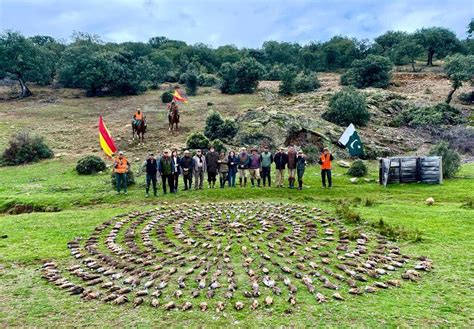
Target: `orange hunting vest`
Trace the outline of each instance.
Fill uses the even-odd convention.
[[[140,113],[136,112],[135,115],[135,119],[138,120],[142,120],[143,118],[143,113]]]
[[[115,160],[116,166],[114,169],[116,173],[126,173],[128,170],[128,160],[124,157],[121,159],[118,158],[120,157],[116,157]]]
[[[331,154],[321,154],[320,158],[321,162],[321,169],[331,169],[331,159],[330,161]]]

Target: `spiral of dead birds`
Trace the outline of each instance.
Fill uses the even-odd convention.
[[[302,301],[312,301],[316,304],[330,302],[342,303],[349,298],[399,287],[403,281],[419,281],[422,272],[432,270],[432,261],[425,257],[411,257],[402,253],[400,248],[382,236],[369,232],[354,234],[354,230],[321,209],[297,205],[255,202],[164,205],[152,210],[119,215],[99,225],[87,239],[75,238],[67,244],[75,263],[63,269],[53,261],[42,264],[42,277],[72,295],[79,295],[85,300],[98,300],[116,305],[128,304],[132,307],[148,306],[165,310],[190,310],[222,312],[247,308],[252,311],[284,304],[289,312]],[[299,298],[305,295],[311,298]]]

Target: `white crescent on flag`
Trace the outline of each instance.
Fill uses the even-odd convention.
[[[351,123],[345,130],[341,137],[339,138],[338,142],[343,145],[346,146],[349,141],[350,137],[354,134],[355,130],[355,128],[353,124]]]

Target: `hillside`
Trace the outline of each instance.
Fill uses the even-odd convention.
[[[320,118],[326,109],[330,95],[341,88],[338,73],[319,73],[321,88],[316,92],[301,94],[286,98],[277,95],[278,82],[261,81],[256,94],[223,95],[215,88],[200,88],[197,96],[191,97],[189,104],[181,106],[182,114],[180,132],[170,133],[167,128],[166,109],[160,98],[162,92],[172,86],[168,84],[162,85],[160,90],[152,90],[138,96],[87,98],[82,91],[73,89],[56,89],[49,87],[33,87],[34,96],[20,101],[14,100],[0,102],[0,150],[5,147],[11,135],[19,131],[26,130],[43,136],[53,148],[57,156],[76,156],[92,153],[100,154],[97,139],[97,118],[101,114],[121,149],[125,149],[132,157],[142,157],[146,151],[171,147],[183,148],[188,134],[194,131],[202,131],[207,111],[211,109],[219,111],[223,116],[237,118],[243,131],[252,125],[254,131],[272,130],[267,134],[273,139],[273,144],[291,143],[296,145],[309,142],[326,145],[336,141],[344,129]],[[409,104],[428,105],[442,102],[450,89],[450,82],[443,75],[435,73],[399,73],[394,74],[391,86],[385,90],[370,88],[363,90],[367,97],[372,117],[368,127],[361,129],[361,136],[368,149],[377,155],[425,153],[432,142],[430,135],[410,128],[388,127],[389,123],[400,110],[400,103],[404,106]],[[148,126],[145,146],[131,140],[131,118],[136,108],[141,108],[147,116]],[[271,124],[260,128],[262,119],[273,122],[276,115],[289,115],[304,126],[301,131],[288,132],[289,124],[280,124],[280,130],[271,129]],[[460,104],[456,96],[470,88],[462,87],[457,91],[452,105],[462,109],[466,116],[470,116],[474,107]],[[9,88],[1,87],[2,97],[11,92]],[[233,144],[245,144],[237,138]],[[398,101],[393,107],[393,99]]]

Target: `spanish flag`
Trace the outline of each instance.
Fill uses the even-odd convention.
[[[173,94],[173,99],[176,101],[183,102],[187,104],[188,102],[188,100],[179,93],[177,89],[176,88]]]
[[[117,149],[111,136],[108,130],[103,121],[102,116],[100,116],[98,125],[99,131],[99,137],[100,145],[104,152],[108,157],[111,157],[117,150]]]

